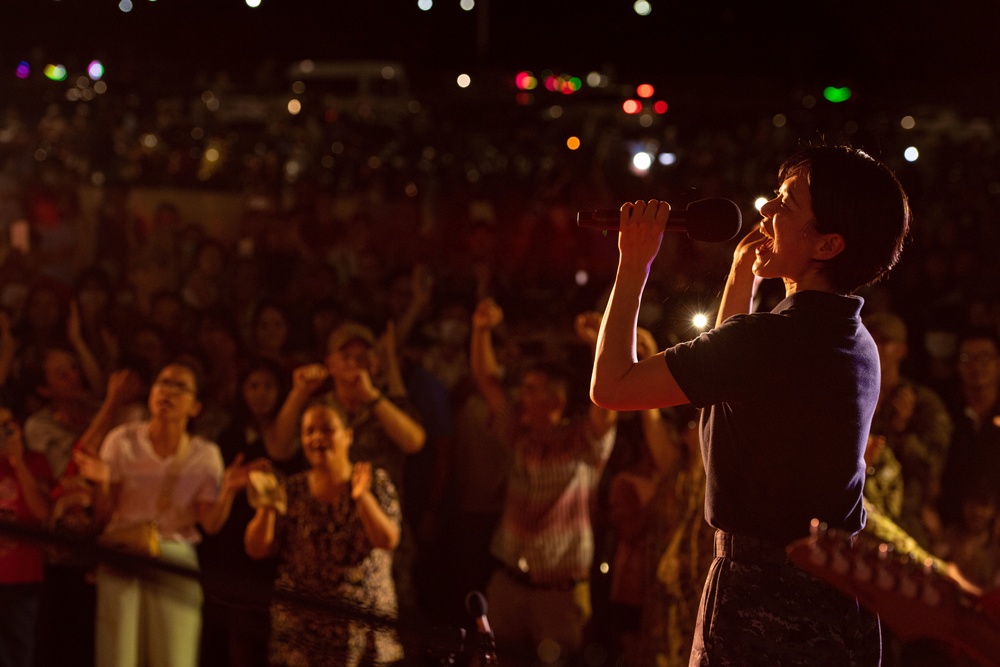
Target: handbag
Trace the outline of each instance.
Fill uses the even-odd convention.
[[[137,555],[154,558],[160,556],[160,542],[156,522],[152,521],[142,521],[114,527],[106,531],[98,538],[98,542],[104,546],[119,549]]]

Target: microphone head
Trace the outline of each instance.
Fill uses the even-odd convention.
[[[471,616],[478,618],[486,616],[488,608],[487,601],[484,595],[478,591],[474,590],[468,593],[465,599],[465,605],[468,612]]]
[[[694,240],[708,242],[723,242],[734,238],[740,231],[742,224],[742,216],[739,207],[731,200],[723,198],[707,198],[691,202],[685,210],[686,228],[689,237]]]

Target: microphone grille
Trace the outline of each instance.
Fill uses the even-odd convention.
[[[730,240],[738,234],[742,226],[742,214],[736,203],[728,199],[716,197],[703,199],[692,202],[687,206],[686,210],[688,221],[688,236],[694,240],[709,242],[721,242]]]

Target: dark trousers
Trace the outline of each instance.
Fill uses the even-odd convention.
[[[717,534],[716,555],[704,587],[690,661],[692,667],[800,666],[805,667],[876,667],[880,664],[881,644],[878,617],[862,608],[855,599],[848,597],[785,560],[783,548],[750,538]]]
[[[41,585],[32,583],[30,584],[0,584],[0,667],[33,667],[36,627],[41,597]]]

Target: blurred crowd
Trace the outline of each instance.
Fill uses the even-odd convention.
[[[146,397],[165,367],[179,359],[196,371],[201,409],[188,425],[193,436],[222,444],[250,429],[262,432],[292,403],[296,428],[307,395],[338,392],[334,357],[351,340],[371,351],[372,400],[384,394],[424,431],[420,446],[400,445],[385,467],[397,491],[402,529],[393,569],[400,618],[468,626],[465,593],[485,588],[496,565],[489,545],[503,512],[510,454],[490,426],[490,408],[469,361],[477,310],[486,299],[503,307],[503,320],[492,323],[497,373],[508,392],[540,361],[567,368],[565,416],[586,414],[591,351],[577,317],[602,309],[618,260],[614,236],[576,227],[575,212],[642,198],[727,197],[739,203],[747,226],[756,221],[752,200],[776,188],[776,167],[801,141],[826,136],[867,148],[895,168],[912,201],[913,232],[901,263],[888,280],[865,291],[865,315],[883,356],[883,394],[871,440],[869,500],[929,550],[954,562],[981,587],[995,587],[1000,569],[997,512],[1000,490],[1000,304],[999,284],[1000,144],[994,123],[942,108],[914,110],[915,128],[903,129],[898,115],[858,106],[848,111],[802,108],[777,121],[776,110],[725,119],[716,114],[666,115],[644,129],[619,112],[574,113],[568,101],[563,119],[545,117],[542,104],[453,110],[449,102],[424,99],[395,124],[307,106],[298,116],[280,112],[253,123],[214,116],[201,91],[169,98],[109,93],[90,103],[61,101],[7,106],[0,125],[0,400],[24,434],[24,450],[46,457],[33,463],[36,479],[53,488],[74,473],[74,448],[103,413],[106,427],[150,417]],[[686,664],[685,646],[712,538],[699,514],[703,491],[693,413],[663,410],[666,429],[654,437],[640,415],[620,415],[611,452],[595,463],[589,629],[574,651],[594,665],[631,651],[636,664]],[[699,334],[693,315],[713,312],[732,248],[667,234],[639,315],[650,348],[660,349]],[[87,581],[54,579],[42,597],[40,663],[59,647],[58,593],[72,589],[75,603],[88,604]],[[245,508],[228,517],[239,535],[199,545],[206,572],[242,549],[242,532],[253,513]],[[237,213],[219,227],[180,201],[192,190],[239,201]],[[309,468],[294,442],[278,458],[268,446],[256,452],[288,475]],[[634,141],[677,159],[638,174],[630,163]],[[206,597],[205,637],[218,639],[232,602]],[[203,642],[203,662],[238,653],[220,640]],[[249,378],[265,367],[274,392],[257,399]],[[246,568],[245,572],[269,586],[275,570]],[[759,307],[773,305],[777,293],[764,284]],[[222,447],[225,466],[232,466],[242,448]],[[403,636],[403,648],[412,658],[425,648]],[[920,159],[907,163],[902,151],[919,145]],[[582,139],[579,151],[565,146],[570,133]],[[329,368],[308,380],[303,368]]]

